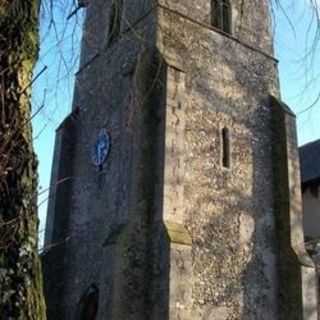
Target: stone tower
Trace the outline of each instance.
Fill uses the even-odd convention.
[[[267,0],[113,0],[87,0],[80,69],[77,75],[73,110],[57,130],[45,243],[48,248],[43,256],[49,319],[112,320],[317,320],[313,264],[305,252],[301,222],[301,203],[299,170],[294,115],[279,99],[277,61],[274,57]]]

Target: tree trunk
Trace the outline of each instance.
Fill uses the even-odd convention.
[[[36,169],[37,164],[32,145],[30,94],[32,70],[37,57],[38,49],[38,20],[39,0],[0,0],[0,315],[1,319],[41,320],[45,319],[45,308],[43,299],[40,261],[37,252],[37,236],[38,222],[36,205],[37,179]]]

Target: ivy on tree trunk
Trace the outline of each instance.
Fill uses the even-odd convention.
[[[38,22],[39,0],[0,0],[0,315],[0,319],[45,320],[45,307],[42,292],[41,268],[37,250],[37,235],[38,223],[36,203],[37,181],[37,163],[32,144],[30,92],[32,72],[38,53]]]

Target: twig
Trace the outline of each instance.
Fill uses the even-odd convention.
[[[21,94],[24,94],[29,87],[32,86],[33,83],[46,71],[48,67],[46,66],[45,65],[42,69],[34,78],[22,91]]]

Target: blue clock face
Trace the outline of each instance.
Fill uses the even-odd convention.
[[[104,129],[102,129],[99,134],[93,147],[92,160],[95,166],[101,166],[106,160],[109,154],[111,145],[111,141],[109,133]]]

